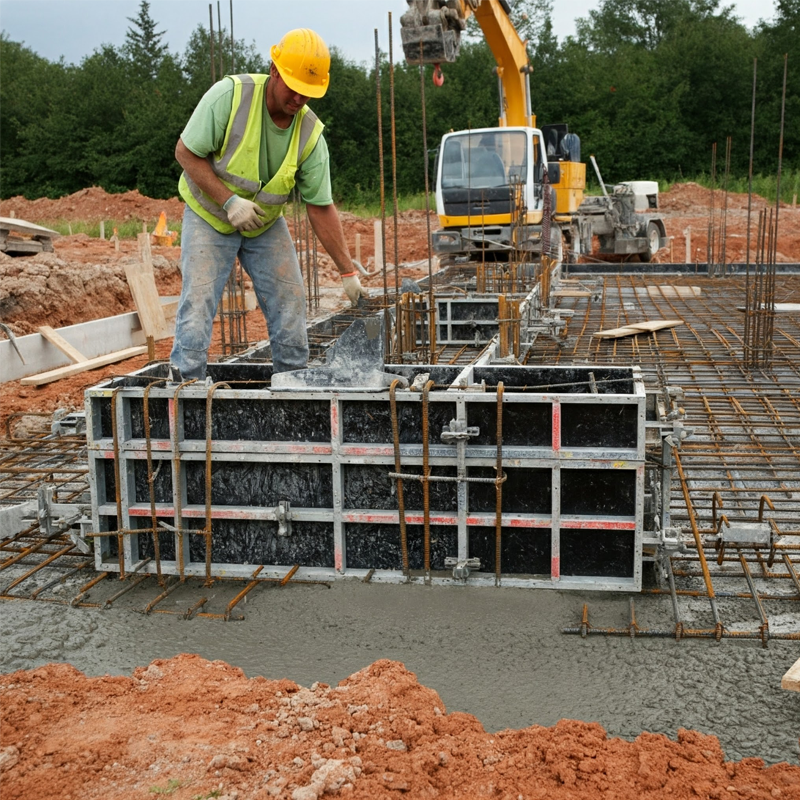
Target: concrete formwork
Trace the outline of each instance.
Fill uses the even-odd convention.
[[[350,387],[276,391],[271,385],[271,366],[247,363],[210,365],[211,384],[166,387],[163,364],[94,388],[87,393],[87,424],[95,532],[100,533],[96,556],[97,569],[246,578],[259,566],[261,577],[281,577],[296,566],[298,578],[368,577],[388,581],[421,580],[521,586],[639,590],[641,583],[645,442],[645,390],[636,367],[385,366],[398,382],[382,392]]]

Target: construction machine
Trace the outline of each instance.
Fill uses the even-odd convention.
[[[658,184],[642,181],[619,184],[609,194],[597,173],[604,193],[601,198],[585,197],[586,166],[581,160],[580,138],[563,124],[537,126],[531,103],[530,77],[532,70],[524,42],[510,19],[507,0],[407,0],[409,8],[401,18],[401,36],[406,60],[412,64],[435,64],[435,83],[441,84],[441,63],[456,61],[468,16],[474,15],[496,60],[499,100],[499,126],[447,133],[441,141],[435,170],[436,206],[441,228],[432,235],[434,251],[441,256],[503,259],[520,252],[542,253],[543,248],[558,257],[563,238],[573,258],[592,252],[595,237],[599,241],[599,254],[638,255],[647,262],[668,242],[663,220],[654,213],[658,206]],[[554,227],[553,236],[547,231],[545,216]]]

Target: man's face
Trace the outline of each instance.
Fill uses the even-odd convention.
[[[270,83],[274,85],[273,95],[281,111],[285,114],[292,116],[296,115],[300,110],[308,101],[310,97],[295,92],[285,83],[274,65],[270,69]]]

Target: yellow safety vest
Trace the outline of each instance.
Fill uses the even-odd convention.
[[[305,106],[298,112],[287,154],[281,167],[266,185],[259,180],[259,156],[264,113],[268,113],[265,100],[265,89],[268,76],[257,74],[227,75],[235,83],[231,113],[221,150],[207,157],[214,172],[232,192],[259,205],[266,218],[264,226],[254,231],[242,231],[242,236],[253,237],[260,235],[273,225],[282,214],[294,186],[297,169],[312,152],[325,126],[312,111]],[[226,212],[183,171],[179,184],[179,192],[191,209],[221,233],[233,233],[236,229],[229,223]]]

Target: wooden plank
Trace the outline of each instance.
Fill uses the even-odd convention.
[[[163,313],[167,324],[174,328],[174,325],[176,318],[179,300],[173,300],[162,304]]]
[[[25,234],[43,236],[50,238],[56,238],[60,236],[59,232],[26,221],[14,218],[0,217],[0,230],[13,231]]]
[[[676,286],[664,285],[658,286],[648,286],[647,291],[650,296],[657,297],[661,296],[668,297],[700,297],[702,294],[702,288],[698,286],[686,286],[678,285]]]
[[[551,297],[580,298],[586,298],[591,297],[593,293],[585,290],[569,289],[558,289],[551,292]]]
[[[642,332],[652,332],[664,329],[676,327],[684,324],[683,320],[660,320],[656,321],[646,321],[638,323],[632,323],[628,326],[634,328]]]
[[[786,672],[781,681],[781,687],[786,690],[800,692],[800,659],[798,659],[790,669]]]
[[[656,331],[679,326],[684,324],[682,320],[660,320],[658,321],[646,321],[638,323],[632,323],[626,326],[618,328],[599,331],[592,335],[596,338],[605,339],[621,338],[642,333],[651,333]]]
[[[95,358],[21,379],[21,384],[25,386],[39,386],[67,377],[104,366],[147,353],[147,346],[138,346],[119,351]]]
[[[163,309],[158,294],[153,273],[144,265],[136,262],[127,262],[125,266],[126,277],[131,291],[145,336],[152,336],[157,341],[171,335],[165,319]]]
[[[146,271],[154,278],[154,266],[152,258],[150,235],[146,233],[140,233],[137,237],[139,253],[140,259]]]
[[[612,329],[607,329],[602,331],[596,332],[593,336],[600,339],[611,339],[634,335],[643,332],[636,328],[628,326]]]
[[[80,363],[89,360],[78,349],[74,347],[68,342],[50,326],[44,325],[38,327],[39,333],[48,341],[56,347],[75,363]]]

